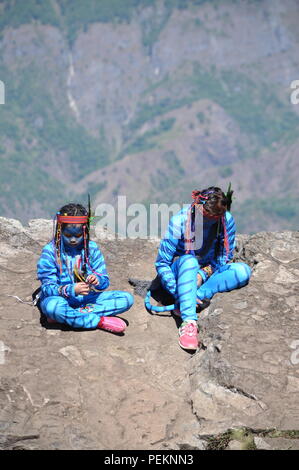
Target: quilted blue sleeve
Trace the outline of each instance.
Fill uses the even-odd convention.
[[[41,290],[44,297],[63,295],[59,290],[60,286],[61,288],[60,280],[57,273],[57,266],[55,258],[54,252],[49,244],[43,248],[42,253],[37,264],[37,276],[41,283]],[[69,296],[75,296],[74,287],[71,283],[70,285],[65,286],[65,293]]]
[[[182,217],[178,215],[174,215],[171,219],[167,230],[162,241],[161,241],[155,265],[156,269],[161,281],[162,286],[170,293],[175,296],[176,288],[176,280],[172,271],[171,266],[174,257],[176,253],[179,242],[182,237],[183,232],[182,225]]]
[[[221,239],[221,244],[222,248],[216,259],[211,260],[211,265],[214,271],[218,269],[222,266],[228,263],[233,258],[235,246],[235,231],[236,233],[235,222],[233,216],[228,212],[226,212],[226,222],[227,232],[229,244],[229,252],[227,257],[226,251],[224,247],[224,236],[222,232]]]
[[[88,275],[92,274],[96,275],[99,281],[99,285],[93,287],[99,290],[104,290],[108,288],[110,284],[109,277],[106,268],[104,257],[102,253],[98,247],[95,242],[90,242],[90,263],[92,270],[88,267],[87,272]]]

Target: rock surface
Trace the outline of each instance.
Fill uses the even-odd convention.
[[[253,448],[273,449],[286,448],[299,449],[299,321],[298,317],[299,279],[299,232],[265,233],[239,236],[235,259],[246,261],[254,271],[249,285],[241,289],[214,296],[210,306],[198,315],[203,347],[192,356],[180,349],[177,340],[177,323],[170,314],[151,315],[144,309],[142,296],[135,295],[135,303],[131,310],[122,316],[130,323],[123,337],[100,331],[77,331],[43,322],[38,309],[30,304],[32,291],[40,285],[36,278],[36,264],[42,247],[51,235],[51,221],[32,221],[27,228],[16,221],[0,218],[1,335],[0,340],[0,449],[173,449],[244,448],[236,434],[228,435],[227,430],[242,428],[255,436],[248,441]],[[144,240],[106,240],[98,241],[104,254],[111,280],[111,289],[135,290],[127,279],[151,280],[155,276],[154,263],[158,245]],[[20,303],[12,294],[29,303]],[[269,434],[272,429],[277,430],[276,434]]]

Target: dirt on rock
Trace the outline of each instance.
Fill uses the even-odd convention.
[[[247,260],[253,269],[253,276],[248,286],[231,292],[216,295],[208,308],[199,314],[199,325],[203,347],[192,356],[178,346],[178,323],[170,313],[151,316],[144,307],[143,298],[135,293],[129,279],[151,280],[155,275],[154,263],[159,243],[143,240],[97,240],[104,255],[111,281],[110,289],[126,290],[135,295],[133,308],[121,316],[129,323],[124,335],[115,335],[100,330],[84,331],[73,330],[65,326],[45,322],[38,309],[31,304],[31,294],[40,285],[36,278],[36,264],[42,247],[50,235],[50,221],[40,221],[41,233],[34,222],[25,229],[11,220],[0,218],[0,267],[1,291],[0,320],[0,449],[107,449],[207,449],[212,438],[233,428],[252,430],[255,434],[255,441],[277,449],[288,440],[291,448],[299,448],[298,432],[299,428],[299,327],[298,312],[299,232],[265,233],[239,237],[235,260]],[[273,428],[280,431],[294,431],[274,438],[264,433]],[[18,296],[24,303],[12,296]],[[225,447],[229,448],[229,438]]]

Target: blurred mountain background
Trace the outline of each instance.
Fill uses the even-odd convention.
[[[100,201],[116,204],[118,195],[127,195],[127,203],[189,203],[191,190],[216,185],[226,189],[231,180],[235,198],[232,208],[239,232],[298,230],[299,200],[299,105],[290,103],[291,82],[299,78],[299,0],[115,0],[0,0],[0,78],[5,85],[5,104],[0,106],[1,139],[0,144],[0,216],[20,219],[24,223],[33,218],[51,218],[57,209],[71,199],[85,204],[90,191],[94,208]]]

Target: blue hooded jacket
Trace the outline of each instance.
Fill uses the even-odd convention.
[[[75,297],[75,282],[73,272],[75,264],[84,259],[84,248],[65,247],[61,254],[62,264],[62,273],[60,273],[60,267],[56,262],[54,242],[53,241],[44,246],[42,253],[37,264],[37,274],[38,278],[41,282],[41,298],[61,295],[58,287],[66,286],[65,291],[67,297]],[[89,261],[93,270],[101,275],[96,275],[87,265],[87,275],[95,274],[99,281],[99,285],[93,287],[100,291],[106,289],[110,283],[103,255],[97,245],[94,241],[89,241]]]
[[[190,206],[184,208],[172,217],[164,237],[160,244],[155,265],[163,287],[174,296],[176,289],[176,280],[171,268],[173,261],[176,256],[186,255],[185,242],[186,223]],[[216,253],[217,233],[217,222],[205,221],[203,225],[202,244],[201,248],[193,252],[197,258],[199,263],[199,268],[210,265],[214,272],[224,265],[232,259],[235,246],[235,224],[234,219],[230,212],[226,211],[225,216],[226,226],[229,244],[229,252],[227,257],[224,245],[224,237],[222,231],[220,244],[221,248],[218,254]],[[199,271],[205,282],[207,276],[200,268]]]

